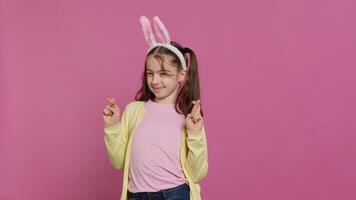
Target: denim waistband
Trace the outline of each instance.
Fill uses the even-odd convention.
[[[170,190],[175,190],[180,189],[185,187],[189,187],[190,186],[186,183],[179,185],[173,188],[166,189],[155,192],[141,192],[133,193],[129,191],[128,192],[130,196],[136,197],[140,197],[157,196],[164,196],[164,194],[167,194],[165,193],[172,191]]]

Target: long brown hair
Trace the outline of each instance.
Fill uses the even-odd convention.
[[[190,113],[193,107],[192,101],[200,99],[200,89],[198,69],[197,59],[194,51],[187,47],[184,47],[177,42],[171,41],[171,45],[175,46],[184,56],[187,64],[187,72],[185,80],[182,84],[184,85],[179,88],[178,94],[175,103],[175,109],[178,113],[183,114],[186,116]],[[142,86],[136,94],[135,96],[135,100],[140,101],[146,101],[150,100],[154,101],[155,95],[151,92],[147,83],[147,75],[146,71],[147,65],[147,58],[152,55],[152,56],[160,61],[162,65],[161,67],[163,68],[163,62],[164,58],[163,55],[168,55],[174,58],[170,62],[176,66],[178,73],[183,70],[182,66],[177,55],[170,50],[161,46],[159,46],[152,49],[147,55],[145,61],[145,66],[144,71],[142,75]],[[203,117],[203,112],[201,107],[201,114]]]

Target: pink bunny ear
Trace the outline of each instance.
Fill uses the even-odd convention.
[[[143,16],[141,16],[140,19],[140,21],[144,35],[146,41],[150,46],[156,43],[153,31],[152,30],[151,24],[147,17]]]
[[[153,17],[153,26],[155,33],[156,36],[160,42],[166,44],[170,44],[171,40],[168,31],[165,26],[160,20],[158,16],[154,16],[156,17]]]

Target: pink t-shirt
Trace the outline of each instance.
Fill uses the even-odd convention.
[[[128,190],[131,192],[156,192],[165,189],[172,188],[187,182],[180,161],[180,149],[184,123],[184,115],[177,113],[174,108],[174,104],[163,104],[154,102],[150,100],[144,104],[147,111],[141,122],[137,128],[133,140],[130,163],[129,174],[129,181]]]

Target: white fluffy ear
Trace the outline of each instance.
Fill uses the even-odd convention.
[[[156,43],[153,31],[152,30],[151,24],[148,18],[144,16],[142,16],[140,17],[140,21],[142,28],[142,30],[144,34],[145,39],[148,45],[150,46]]]
[[[165,26],[161,21],[158,16],[154,16],[153,19],[153,27],[155,34],[156,38],[157,36],[158,41],[164,44],[170,44],[171,40],[168,31]]]

